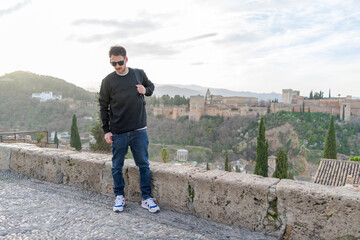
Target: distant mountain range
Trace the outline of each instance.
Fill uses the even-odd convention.
[[[188,97],[196,95],[200,95],[205,96],[207,89],[209,89],[212,95],[220,95],[226,97],[232,96],[253,97],[257,98],[265,101],[278,99],[280,103],[282,100],[282,94],[273,92],[269,93],[257,93],[241,91],[233,91],[225,89],[209,88],[196,85],[192,85],[164,84],[155,84],[156,88],[154,94],[155,95],[160,97],[167,94],[172,97],[178,95]]]

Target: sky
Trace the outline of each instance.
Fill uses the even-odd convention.
[[[134,0],[130,1],[114,0],[93,1],[89,0],[0,0],[0,76],[19,70],[60,78],[84,88],[98,90],[103,78],[114,70],[109,63],[108,51],[112,45],[123,45],[127,50],[129,67],[144,69],[149,79],[156,84],[167,84],[198,85],[211,88],[222,88],[237,91],[247,91],[261,93],[277,92],[281,94],[282,89],[289,89],[299,90],[301,96],[308,96],[311,90],[315,92],[323,91],[327,97],[330,88],[332,96],[343,96],[350,95],[360,97],[360,1],[356,0],[234,0],[183,0],[179,1],[153,0]]]

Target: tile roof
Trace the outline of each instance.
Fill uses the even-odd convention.
[[[360,172],[360,162],[349,161],[345,161],[330,159],[322,159],[316,173],[314,180],[314,183],[331,186],[345,186],[348,175],[350,175],[354,180],[354,184],[359,184]]]

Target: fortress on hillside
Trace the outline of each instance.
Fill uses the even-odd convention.
[[[309,99],[306,97],[300,96],[300,92],[290,89],[282,89],[282,102],[268,102],[264,105],[260,106],[258,99],[253,97],[241,97],[237,96],[231,97],[225,97],[218,95],[211,95],[209,88],[206,93],[205,97],[200,95],[190,97],[190,101],[189,105],[166,107],[160,105],[159,107],[154,107],[154,115],[156,116],[161,115],[167,118],[176,119],[180,117],[189,117],[190,120],[196,121],[200,120],[201,116],[220,116],[224,117],[239,116],[249,116],[264,115],[270,110],[271,113],[275,113],[281,111],[292,111],[297,112],[310,110],[312,112],[324,112],[336,115],[340,115],[341,120],[349,121],[352,116],[360,116],[360,100],[353,100],[351,96],[319,99]]]
[[[282,110],[299,112],[302,109],[307,112],[309,108],[311,112],[322,112],[329,113],[335,115],[339,115],[341,120],[349,121],[351,118],[351,116],[360,116],[360,100],[354,99],[349,95],[345,97],[337,97],[318,99],[309,99],[306,97],[300,96],[300,91],[295,91],[291,89],[282,89],[282,103],[271,104],[271,112],[277,112]]]

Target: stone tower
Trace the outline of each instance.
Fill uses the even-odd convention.
[[[346,99],[346,101],[342,102],[341,101],[340,108],[340,120],[349,121],[350,121],[351,117],[351,96],[347,96]]]
[[[208,88],[206,94],[205,99],[205,103],[206,105],[210,105],[211,101],[211,94]]]
[[[190,96],[190,106],[189,119],[194,121],[198,121],[204,113],[205,107],[204,97],[199,95],[197,96]]]
[[[291,89],[283,89],[282,92],[282,102],[286,104],[296,104],[298,99],[300,95],[300,91],[296,91]]]

